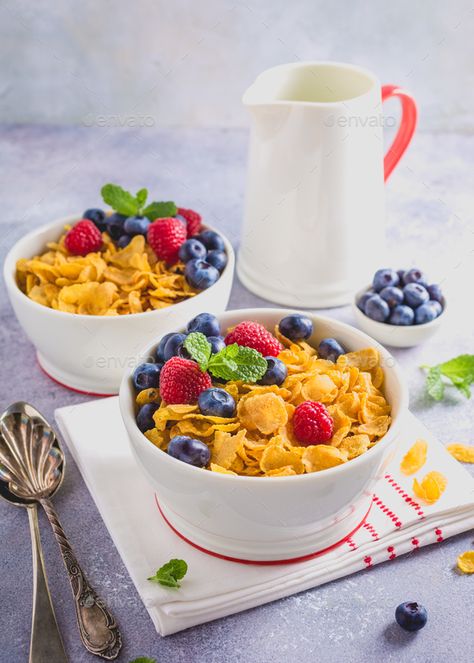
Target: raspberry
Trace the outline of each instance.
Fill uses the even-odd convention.
[[[296,409],[293,416],[293,429],[296,437],[300,443],[305,446],[326,443],[330,440],[333,434],[333,420],[327,409],[322,403],[313,401],[307,401],[300,404]]]
[[[178,252],[180,247],[187,238],[187,232],[182,222],[175,218],[171,217],[157,219],[148,227],[147,238],[148,242],[158,258],[172,264],[178,260]]]
[[[70,254],[84,256],[89,253],[98,251],[101,249],[103,242],[101,233],[94,223],[90,220],[86,219],[82,219],[73,226],[66,234],[64,243],[67,250]]]
[[[199,394],[212,386],[211,378],[207,372],[202,372],[196,362],[176,356],[168,360],[164,365],[161,371],[159,385],[161,398],[168,404],[193,404],[197,403]]]
[[[202,222],[201,215],[193,210],[184,208],[178,208],[178,214],[184,218],[186,222],[187,228],[187,234],[188,238],[194,236],[200,231]]]
[[[227,346],[234,343],[252,348],[258,351],[264,356],[277,356],[283,349],[282,344],[264,327],[256,322],[248,321],[243,321],[236,326],[232,331],[228,333],[224,340]]]

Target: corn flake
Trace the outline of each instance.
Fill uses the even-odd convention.
[[[457,566],[463,573],[470,574],[474,573],[474,550],[470,550],[472,551],[467,551],[458,556],[457,561]]]
[[[420,484],[415,477],[413,484],[413,493],[419,498],[429,504],[436,502],[442,496],[447,484],[447,479],[440,472],[433,471],[424,476]]]
[[[403,458],[400,464],[400,469],[404,474],[409,475],[416,473],[425,464],[427,456],[427,450],[428,446],[426,441],[419,439],[412,446]]]
[[[446,446],[446,448],[451,455],[457,460],[461,462],[470,463],[474,463],[474,446],[467,445],[460,443],[453,443]]]

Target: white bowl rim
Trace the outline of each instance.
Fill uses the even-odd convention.
[[[365,318],[375,325],[384,329],[391,328],[389,329],[409,330],[414,328],[417,329],[427,329],[436,326],[444,315],[447,309],[447,303],[445,299],[442,311],[435,319],[427,323],[407,325],[394,325],[387,322],[382,322],[374,320],[368,316],[357,306],[357,302],[361,296],[369,290],[372,286],[372,283],[367,286],[359,290],[355,295],[352,305],[353,309],[355,309]],[[372,293],[376,295],[380,293]]]
[[[118,320],[134,318],[137,316],[141,317],[155,315],[167,310],[168,306],[164,309],[157,309],[145,312],[114,316],[81,314],[62,311],[45,306],[31,299],[21,290],[16,282],[14,265],[11,265],[13,259],[12,255],[18,247],[20,243],[31,239],[45,231],[51,230],[57,226],[66,225],[79,220],[83,217],[77,214],[73,214],[55,220],[32,230],[17,240],[9,250],[5,258],[3,272],[5,282],[10,289],[18,292],[34,310],[45,310],[55,315],[62,316],[72,316],[79,320],[86,320],[90,321],[95,319],[102,320]],[[207,224],[202,223],[205,229],[212,230],[220,235],[224,242],[228,258],[227,264],[216,283],[208,288],[197,293],[194,297],[186,299],[170,306],[178,306],[198,297],[204,293],[210,292],[219,282],[226,271],[234,265],[235,257],[233,248],[228,238],[219,230]]]
[[[307,473],[299,475],[274,477],[257,477],[238,475],[230,475],[211,471],[185,463],[169,455],[154,445],[145,436],[139,429],[134,416],[125,410],[124,402],[126,390],[130,388],[130,380],[134,370],[127,370],[123,375],[119,392],[119,406],[122,418],[126,417],[131,425],[135,427],[141,444],[146,444],[147,449],[153,448],[152,453],[160,454],[160,458],[166,463],[178,463],[183,472],[205,472],[211,481],[255,482],[256,479],[262,480],[271,479],[270,485],[283,481],[301,481],[318,480],[314,478],[321,474],[327,477],[350,471],[350,469],[369,461],[371,449],[357,457],[345,463],[319,472]],[[364,332],[353,326],[330,317],[293,309],[269,308],[253,308],[251,309],[231,309],[227,310],[217,318],[231,314],[242,314],[242,319],[259,320],[259,316],[262,312],[273,315],[279,315],[283,317],[292,313],[298,313],[349,329],[354,332],[368,342],[368,347],[375,347],[385,359],[391,359],[393,363],[389,370],[394,371],[400,390],[399,413],[387,432],[374,448],[384,448],[398,432],[402,425],[403,417],[408,408],[408,391],[404,378],[396,360],[387,349],[374,339]],[[149,356],[151,348],[155,346],[158,340],[152,345],[147,347],[137,353],[137,358]]]

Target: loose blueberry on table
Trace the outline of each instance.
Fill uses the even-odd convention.
[[[445,301],[440,286],[436,284],[429,285],[425,274],[416,268],[405,270],[395,270],[387,268],[377,270],[373,278],[372,287],[361,295],[357,301],[357,306],[365,315],[373,320],[391,325],[402,326],[418,325],[430,322],[437,318],[444,311]]]
[[[396,621],[404,630],[413,632],[421,629],[427,624],[427,612],[424,606],[416,602],[403,602],[396,608],[395,615]]]

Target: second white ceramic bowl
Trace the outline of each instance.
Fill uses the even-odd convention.
[[[234,269],[234,253],[230,242],[218,231],[224,241],[228,257],[228,263],[219,280],[212,286],[193,297],[163,309],[142,313],[117,316],[98,316],[74,314],[55,310],[42,305],[28,298],[18,287],[15,276],[17,259],[29,258],[44,252],[47,242],[56,241],[66,225],[75,223],[81,216],[72,215],[43,226],[27,234],[14,245],[7,255],[4,266],[4,278],[11,303],[21,326],[37,350],[38,361],[45,372],[56,381],[74,390],[97,395],[111,395],[117,393],[124,370],[132,368],[136,365],[135,356],[143,346],[156,338],[183,326],[186,322],[202,311],[218,314],[225,310],[230,294]]]
[[[323,337],[336,337],[348,351],[374,346],[379,350],[386,378],[385,391],[392,408],[393,423],[384,438],[366,453],[343,465],[320,472],[296,476],[263,478],[224,475],[197,468],[175,459],[154,446],[139,430],[135,421],[135,393],[130,370],[124,376],[120,390],[120,408],[135,458],[155,490],[162,513],[170,525],[183,537],[195,545],[213,553],[234,559],[262,562],[294,560],[320,552],[341,542],[363,522],[372,502],[373,485],[383,473],[396,448],[401,429],[402,417],[408,406],[407,388],[394,358],[380,345],[362,332],[345,324],[322,316],[307,314],[314,322],[314,333],[309,342],[316,345]],[[245,319],[258,321],[270,329],[291,311],[281,309],[246,309],[225,312],[219,318],[223,331]],[[147,358],[159,340],[159,333],[154,344],[145,348],[140,355]]]

